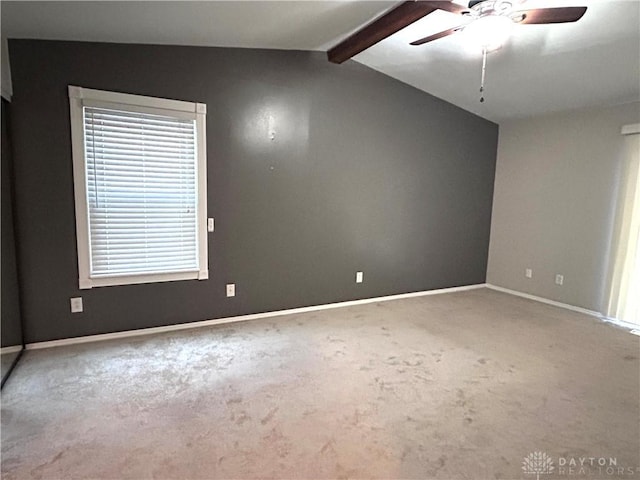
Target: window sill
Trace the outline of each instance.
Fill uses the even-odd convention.
[[[79,283],[80,289],[88,289],[107,286],[118,286],[136,284],[169,282],[173,281],[196,280],[204,280],[208,279],[208,270],[203,271],[178,272],[158,274],[126,275],[121,276],[101,277],[79,279]]]

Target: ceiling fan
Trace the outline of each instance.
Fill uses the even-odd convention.
[[[410,45],[421,45],[463,30],[474,34],[486,57],[486,52],[498,49],[514,24],[543,24],[575,22],[583,16],[587,8],[583,6],[557,7],[528,9],[522,7],[523,0],[469,0],[468,8],[448,0],[410,0],[399,4],[333,47],[328,52],[329,61],[339,64],[359,53],[436,10],[441,10],[464,16],[460,25],[414,41]]]

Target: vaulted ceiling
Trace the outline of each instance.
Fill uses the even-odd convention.
[[[447,12],[437,11],[355,56],[354,60],[493,121],[499,122],[514,118],[589,106],[609,105],[640,100],[640,0],[526,0],[527,8],[546,6],[585,5],[589,8],[584,17],[576,23],[551,25],[516,25],[506,46],[488,56],[485,103],[479,103],[481,60],[480,53],[466,47],[463,34],[457,34],[420,46],[410,46],[408,42],[459,24],[459,17]],[[266,48],[324,51],[396,4],[391,1],[215,1],[208,2],[166,1],[113,2],[1,1],[2,37],[187,45]]]

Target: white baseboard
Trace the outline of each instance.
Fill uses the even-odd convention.
[[[26,349],[31,350],[78,344],[126,338],[182,330],[198,328],[209,326],[267,318],[278,316],[297,314],[358,305],[437,294],[451,293],[472,290],[487,287],[486,283],[466,286],[455,287],[393,295],[387,296],[327,304],[284,310],[230,317],[157,327],[78,337],[49,341],[30,343],[26,344]]]
[[[16,345],[14,346],[9,346],[0,348],[0,355],[19,352],[23,349],[23,345]]]
[[[631,333],[638,334],[633,332],[633,330],[638,330],[640,327],[639,325],[621,320],[618,319],[613,317],[601,316],[601,319],[604,321],[626,329],[632,330]]]
[[[491,289],[502,292],[536,301],[566,309],[603,319],[602,314],[599,312],[548,299],[541,297],[517,291],[487,283],[486,286]]]
[[[581,313],[595,317],[605,322],[630,330],[639,329],[638,325],[611,317],[606,316],[600,312],[583,308],[533,295],[486,283],[486,287],[501,292],[525,298],[550,305]]]

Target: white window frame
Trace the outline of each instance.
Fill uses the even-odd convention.
[[[79,289],[89,289],[95,287],[188,280],[204,280],[208,278],[206,163],[206,104],[90,89],[71,85],[68,87],[70,108],[72,150],[79,282]],[[86,171],[83,108],[85,106],[111,108],[117,110],[165,115],[195,120],[196,129],[197,175],[197,214],[198,270],[190,271],[110,276],[90,277],[90,243]]]

